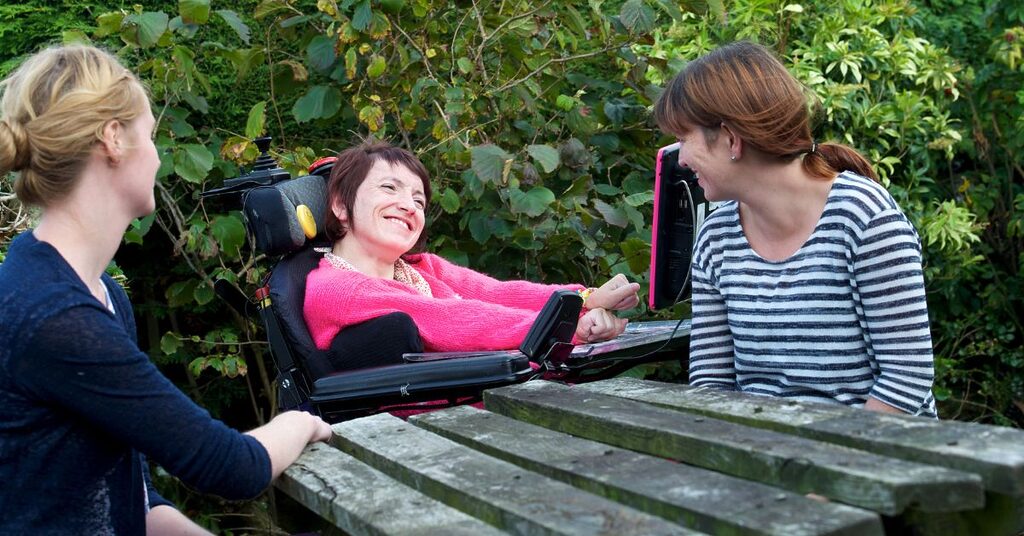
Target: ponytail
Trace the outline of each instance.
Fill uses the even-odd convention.
[[[803,169],[812,176],[822,178],[830,178],[844,171],[850,171],[878,182],[878,177],[868,160],[856,150],[846,145],[835,143],[823,143],[821,144],[812,144],[812,150],[804,155],[802,163]]]

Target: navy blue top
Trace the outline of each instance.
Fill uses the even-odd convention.
[[[272,478],[268,453],[256,439],[231,429],[211,417],[168,381],[137,346],[132,308],[123,290],[107,275],[102,276],[114,306],[114,314],[94,296],[53,246],[37,240],[30,230],[14,239],[0,271],[0,534],[144,534],[146,505],[169,504],[150,487],[143,454],[195,489],[231,499],[249,499],[264,491]]]

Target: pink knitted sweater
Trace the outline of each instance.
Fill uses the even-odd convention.
[[[418,328],[426,351],[500,350],[518,348],[538,313],[553,292],[560,289],[580,290],[582,285],[544,285],[523,281],[500,281],[467,268],[461,267],[432,254],[422,254],[419,261],[411,264],[429,284],[433,297],[424,296],[405,284],[334,267],[325,259],[308,275],[304,307],[305,320],[317,348],[327,349],[338,332],[346,327],[393,312],[403,312],[411,316]]]

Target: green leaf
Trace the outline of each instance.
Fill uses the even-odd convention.
[[[620,19],[624,26],[633,34],[645,34],[650,32],[654,28],[655,15],[654,11],[642,0],[627,0],[622,6],[620,10]]]
[[[383,57],[375,54],[371,58],[366,72],[368,77],[372,79],[378,78],[383,75],[386,69],[386,63]]]
[[[203,370],[208,367],[208,359],[204,357],[200,357],[193,360],[189,363],[188,368],[189,371],[193,377],[199,377]]]
[[[212,287],[204,282],[197,285],[193,293],[193,297],[196,303],[200,305],[204,305],[212,301],[215,296],[215,293]]]
[[[197,283],[195,279],[172,284],[165,292],[165,296],[170,307],[179,307],[191,303],[195,299],[193,294]]]
[[[143,237],[147,234],[151,227],[155,217],[155,213],[150,213],[150,214],[140,219],[136,219],[131,222],[130,227],[126,231],[124,237],[124,242],[128,244],[132,243],[141,245],[143,242]]]
[[[184,22],[190,24],[205,24],[209,21],[210,7],[210,0],[179,0],[179,13]]]
[[[237,34],[242,41],[247,45],[250,43],[250,28],[241,19],[238,14],[230,10],[217,10],[215,13],[221,17]]]
[[[263,0],[256,8],[253,14],[254,19],[260,19],[282,10],[288,9],[289,5],[286,0]]]
[[[329,118],[334,116],[341,107],[341,95],[339,90],[333,87],[318,85],[311,88],[304,96],[297,100],[293,108],[292,113],[298,122],[306,122],[314,119]]]
[[[529,145],[526,150],[532,158],[543,168],[545,172],[550,173],[559,167],[560,161],[559,154],[557,149],[548,145]]]
[[[440,205],[445,212],[449,214],[454,214],[459,210],[461,203],[459,198],[455,191],[450,188],[446,188],[444,193],[440,198]]]
[[[236,70],[238,80],[245,78],[252,69],[264,62],[265,55],[262,49],[257,47],[242,49],[229,49],[221,52],[223,56],[231,61]]]
[[[62,32],[61,41],[63,45],[78,44],[91,44],[91,41],[87,35],[80,30],[66,30]]]
[[[594,190],[600,194],[609,196],[614,195],[621,193],[621,189],[613,185],[608,184],[604,183],[598,183],[594,185]]]
[[[265,115],[266,101],[261,101],[252,107],[249,113],[245,130],[245,136],[251,139],[256,138],[262,135],[265,129]]]
[[[643,214],[639,210],[627,204],[622,206],[623,211],[628,219],[634,226],[637,231],[642,233],[646,230],[646,226]],[[649,236],[649,229],[646,235]]]
[[[125,17],[124,13],[117,11],[103,14],[97,17],[97,29],[93,36],[97,37],[105,37],[116,33],[120,31]]]
[[[682,13],[679,7],[678,0],[656,0],[655,5],[661,9],[672,18],[675,22],[681,21],[682,17]]]
[[[310,42],[306,49],[307,59],[310,66],[322,72],[327,72],[336,60],[335,40],[331,39],[324,35],[316,35]]]
[[[457,65],[459,69],[463,74],[467,74],[471,73],[474,69],[474,65],[472,61],[465,57],[462,57],[457,60]]]
[[[624,228],[628,225],[628,220],[625,214],[622,210],[599,199],[594,199],[593,202],[594,206],[604,219],[606,223],[617,227]]]
[[[211,224],[211,231],[214,237],[220,245],[221,251],[232,257],[236,257],[246,240],[246,232],[245,227],[240,219],[234,215],[216,217]]]
[[[144,13],[130,15],[124,20],[135,27],[135,31],[132,35],[139,46],[146,48],[150,47],[156,44],[167,29],[169,19],[167,14],[162,12],[142,12]]]
[[[351,23],[353,28],[358,31],[363,32],[368,29],[372,21],[372,13],[369,0],[362,0],[356,8]]]
[[[560,94],[556,99],[556,107],[564,111],[568,111],[572,110],[575,105],[575,101],[573,98],[563,94]]]
[[[176,147],[174,154],[174,171],[181,177],[187,181],[198,184],[204,180],[213,166],[213,155],[205,146],[198,144],[183,144]]]
[[[544,187],[538,186],[525,193],[517,189],[510,189],[510,193],[511,209],[513,213],[525,214],[531,217],[536,217],[546,212],[549,205],[555,201],[555,196],[552,191]]]
[[[624,200],[629,206],[638,207],[653,202],[654,196],[653,191],[650,190],[626,196]]]
[[[345,54],[345,63],[346,75],[350,80],[355,78],[358,64],[358,58],[355,46],[348,48]]]
[[[473,170],[482,181],[494,184],[500,184],[504,182],[503,179],[507,176],[506,167],[510,166],[513,156],[496,145],[490,144],[475,146],[471,148],[471,166]]]
[[[358,115],[360,122],[364,123],[371,132],[376,132],[384,127],[384,112],[379,106],[373,105],[367,105],[360,109]]]
[[[166,355],[173,355],[182,346],[182,342],[175,333],[168,331],[161,337],[160,344],[161,351]]]
[[[476,212],[469,215],[468,226],[471,235],[474,240],[480,244],[484,244],[492,236],[491,221],[490,215],[482,212]]]
[[[643,240],[635,237],[630,237],[619,244],[622,252],[631,270],[635,273],[642,273],[649,268],[651,249],[649,244]]]

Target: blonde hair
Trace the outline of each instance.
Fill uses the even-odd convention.
[[[138,79],[111,54],[91,46],[73,45],[52,47],[32,55],[0,85],[0,174],[16,171],[15,194],[24,203],[43,206],[60,199],[72,189],[95,143],[102,139],[104,127],[111,121],[126,123],[141,115],[148,105],[148,96]]]

